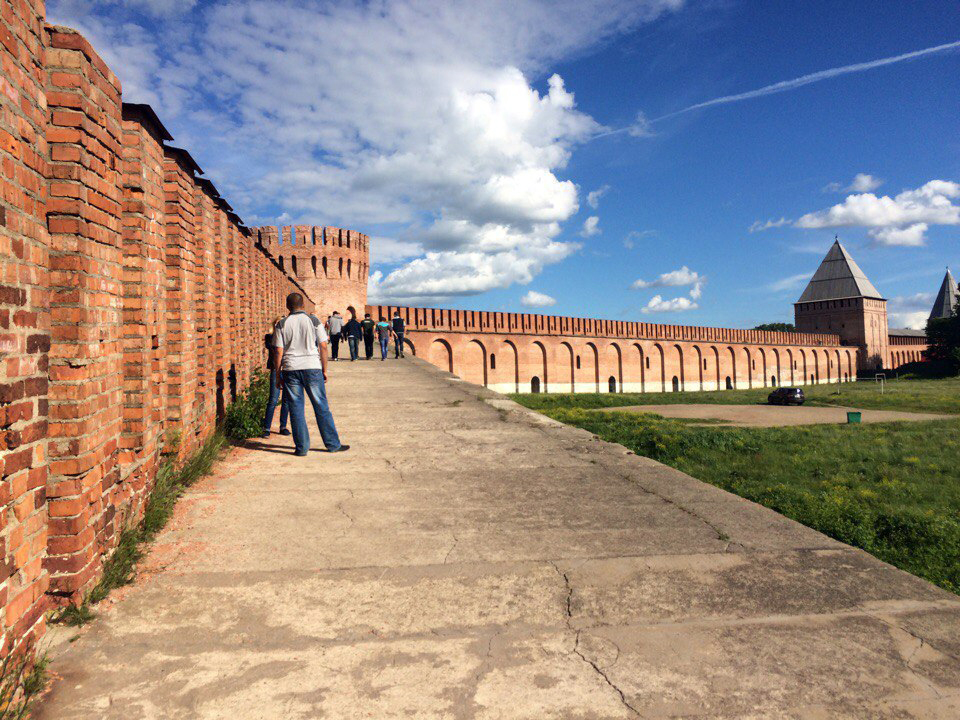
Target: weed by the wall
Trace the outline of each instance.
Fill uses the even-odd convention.
[[[249,385],[227,409],[224,421],[224,431],[227,438],[234,442],[241,442],[249,438],[259,436],[263,431],[263,421],[270,392],[268,373],[259,372],[251,380]]]
[[[28,717],[31,707],[46,685],[49,660],[45,654],[35,655],[31,648],[27,647],[7,654],[0,662],[0,720],[23,720]]]

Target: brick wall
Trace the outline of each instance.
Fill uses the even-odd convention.
[[[49,581],[41,563],[45,554],[48,515],[46,502],[47,464],[48,352],[49,344],[48,234],[46,227],[46,78],[43,42],[43,3],[7,3],[0,17],[0,39],[3,63],[0,75],[0,161],[3,170],[0,200],[0,505],[0,607],[4,608],[2,652],[8,651],[11,640],[35,637],[43,632],[44,595]]]
[[[0,201],[0,443],[0,605],[3,609],[4,653],[14,644],[44,631],[44,611],[53,604],[79,599],[96,582],[124,524],[138,521],[166,447],[179,435],[181,457],[195,450],[213,432],[218,415],[266,359],[261,339],[271,319],[282,312],[285,295],[303,289],[279,269],[186,152],[165,144],[172,138],[149,106],[123,104],[121,84],[87,41],[69,28],[44,26],[44,2],[7,2],[0,19],[3,62],[0,68],[0,160],[4,170]]]

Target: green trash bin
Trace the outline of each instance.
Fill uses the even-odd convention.
[[[847,424],[860,424],[862,417],[861,412],[857,411],[851,411],[847,413]]]

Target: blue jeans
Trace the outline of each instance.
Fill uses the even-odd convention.
[[[380,348],[382,357],[383,360],[387,357],[389,346],[389,337],[379,339]]]
[[[351,359],[352,361],[358,359],[359,353],[359,338],[351,335],[347,337]]]
[[[318,369],[303,370],[283,371],[282,376],[285,393],[289,407],[293,438],[297,454],[306,455],[310,448],[310,438],[305,418],[304,401],[304,393],[308,396],[313,407],[317,424],[327,451],[338,451],[341,445],[327,401],[322,370]]]
[[[270,369],[270,394],[264,419],[264,433],[271,430],[274,413],[281,396],[281,389],[277,387],[277,370]],[[283,431],[286,427],[289,413],[285,395],[281,403],[280,418],[280,430]]]

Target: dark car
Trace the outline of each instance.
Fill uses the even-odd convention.
[[[805,401],[805,396],[801,388],[793,387],[779,387],[769,394],[768,399],[768,404],[791,405],[802,405]]]

